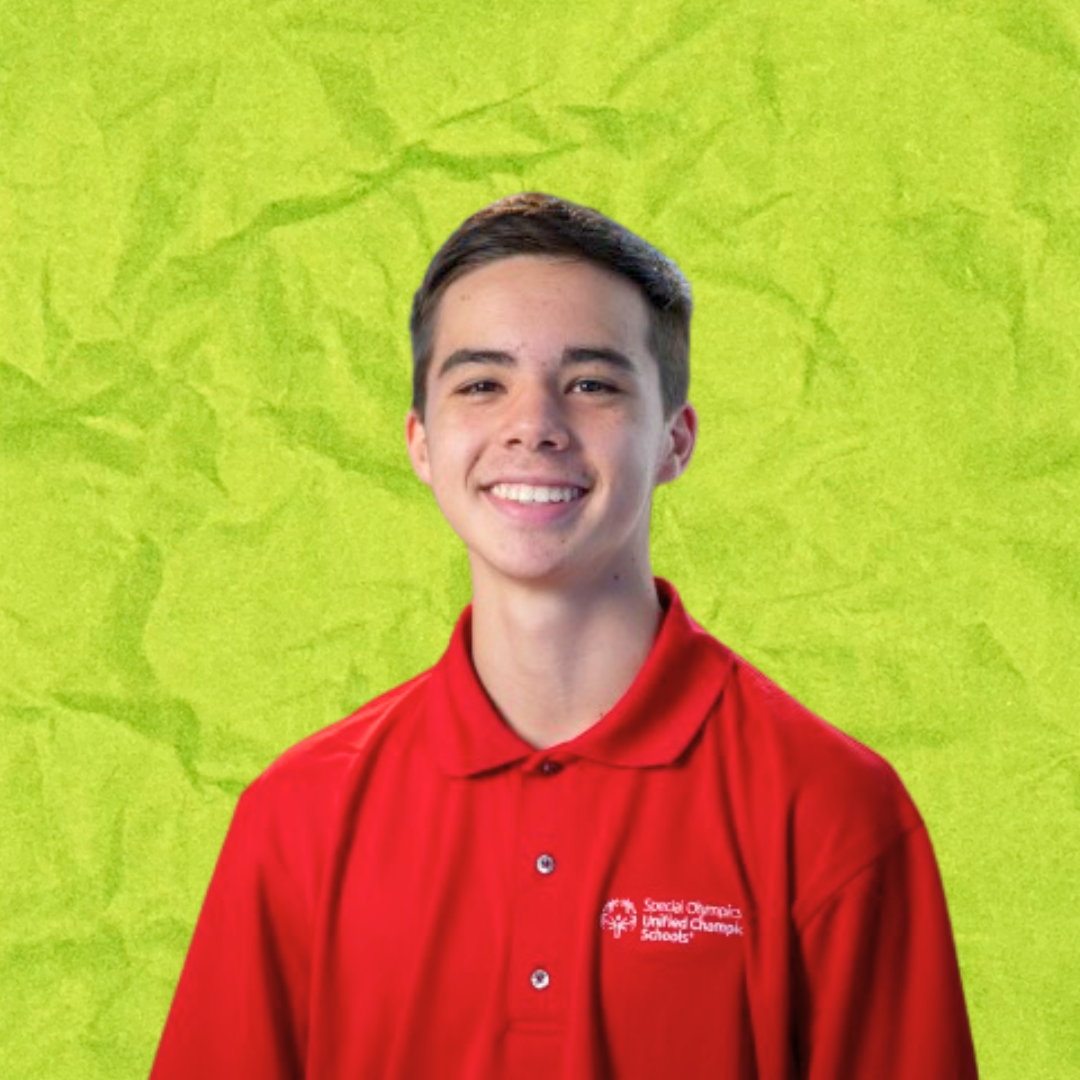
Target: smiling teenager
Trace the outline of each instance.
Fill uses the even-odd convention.
[[[575,736],[605,713],[628,687],[652,645],[661,610],[649,563],[650,508],[656,484],[676,478],[689,460],[697,422],[692,407],[684,401],[665,416],[656,361],[648,354],[648,305],[633,283],[595,264],[566,258],[510,257],[474,269],[448,286],[439,306],[423,413],[410,411],[406,433],[414,469],[432,488],[439,507],[468,550],[473,587],[472,658],[482,683],[509,725],[538,747]]]
[[[698,418],[687,400],[691,291],[677,267],[651,245],[592,209],[533,192],[501,200],[467,219],[436,254],[414,299],[411,325],[415,379],[405,435],[411,463],[468,553],[473,593],[437,665],[286,752],[244,791],[212,879],[154,1064],[153,1080],[231,1077],[706,1078],[969,1078],[977,1074],[945,897],[925,826],[897,775],[883,759],[806,710],[692,620],[673,585],[653,576],[648,548],[653,491],[685,471],[694,449]]]

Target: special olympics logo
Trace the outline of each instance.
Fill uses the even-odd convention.
[[[602,928],[613,933],[617,940],[623,932],[631,932],[636,928],[638,919],[635,905],[630,899],[612,899],[605,904],[602,910],[600,918],[600,924]]]

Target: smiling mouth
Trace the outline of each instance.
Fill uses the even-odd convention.
[[[523,504],[567,503],[582,498],[586,493],[586,489],[574,486],[548,486],[502,483],[497,483],[489,489],[492,494],[502,499]]]

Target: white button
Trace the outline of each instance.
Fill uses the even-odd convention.
[[[536,860],[535,866],[539,873],[546,875],[551,874],[555,868],[555,860],[551,855],[546,853],[540,855]]]
[[[538,990],[544,990],[550,985],[550,976],[544,969],[536,969],[531,973],[530,980],[533,987]]]

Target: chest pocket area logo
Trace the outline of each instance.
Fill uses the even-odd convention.
[[[716,937],[742,937],[745,933],[743,912],[740,907],[728,904],[710,904],[696,899],[686,900],[676,899],[658,900],[647,896],[640,905],[627,898],[610,899],[602,907],[599,920],[601,928],[616,939],[637,937],[642,943],[663,942],[686,946],[699,936]]]
[[[636,905],[630,899],[611,899],[604,904],[600,917],[600,924],[603,929],[610,932],[617,940],[624,933],[630,934],[636,929],[638,922]]]

